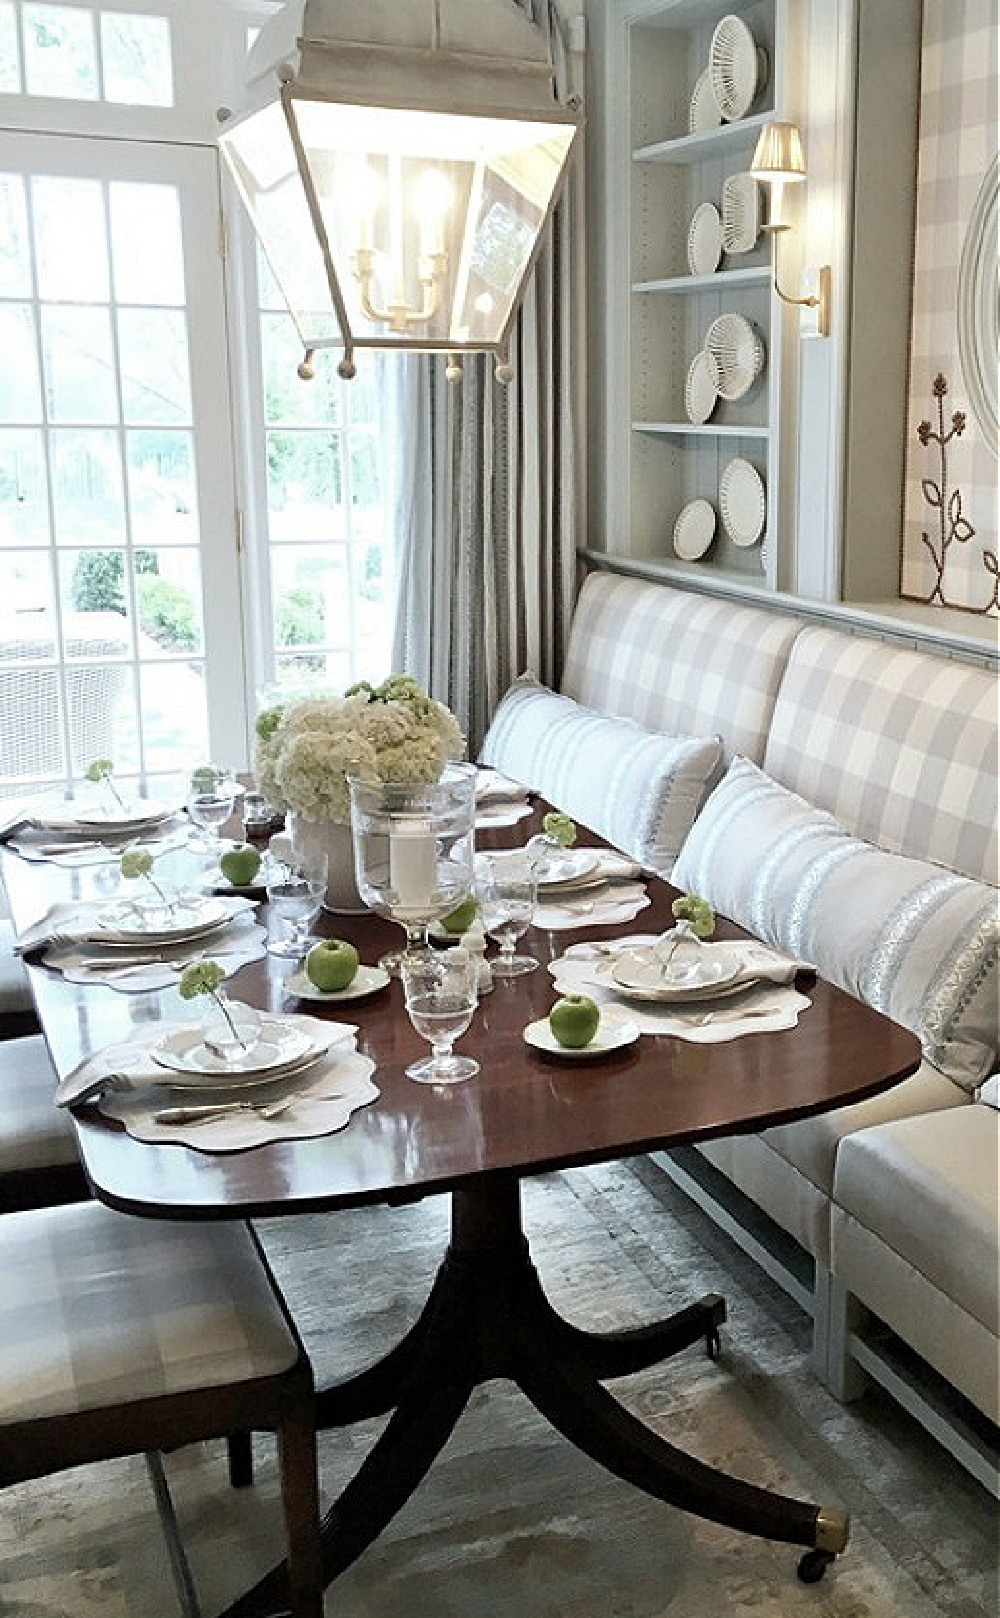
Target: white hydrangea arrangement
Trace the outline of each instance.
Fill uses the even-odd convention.
[[[255,774],[261,792],[280,809],[294,811],[308,819],[350,823],[349,775],[372,782],[427,783],[437,780],[445,764],[463,757],[466,741],[452,712],[427,694],[410,676],[393,675],[377,687],[363,681],[349,688],[343,696],[325,695],[304,698],[263,710],[256,720]]]

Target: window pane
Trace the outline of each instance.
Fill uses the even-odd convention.
[[[22,88],[19,67],[19,52],[16,19],[12,0],[0,0],[0,93],[19,93]]]
[[[56,5],[26,4],[23,10],[27,91],[32,94],[77,99],[94,100],[98,98],[98,85],[93,17],[88,11]]]
[[[142,718],[147,768],[154,771],[186,771],[192,764],[209,756],[207,714],[203,669],[200,665],[146,664],[140,670]]]
[[[102,14],[100,22],[105,98],[109,101],[133,105],[172,106],[173,99],[170,28],[166,18],[110,12]]]
[[[59,551],[60,591],[67,633],[66,649],[68,658],[122,656],[131,654],[132,638],[129,617],[128,561],[124,549],[97,549],[79,550],[66,548]]]
[[[204,635],[201,608],[201,573],[198,553],[191,548],[157,551],[144,548],[135,551],[136,585],[140,632],[140,655],[187,656],[204,654]]]
[[[105,307],[42,306],[41,315],[46,402],[50,419],[56,422],[109,423],[118,420],[118,401],[115,383],[109,310]]]
[[[197,543],[199,536],[192,437],[190,433],[140,430],[126,433],[126,443],[129,507],[135,544],[167,545],[181,543]]]
[[[55,429],[51,435],[54,516],[57,541],[62,544],[121,546],[125,538],[124,502],[118,434],[111,431],[74,431]]]
[[[28,298],[32,295],[24,182],[20,175],[0,174],[0,296]],[[3,43],[0,35],[0,62],[3,55]]]
[[[192,415],[186,322],[182,311],[134,309],[119,311],[118,320],[123,419],[129,424],[188,424]]]
[[[296,433],[268,432],[266,436],[269,507],[271,515],[271,540],[278,543],[307,539],[343,539],[346,534],[346,517],[343,507],[343,493],[338,434],[324,432]]]
[[[3,608],[0,619],[4,636],[11,634],[12,621],[23,628],[25,633],[39,633],[39,628],[54,641],[54,601],[50,551],[5,551],[3,559],[4,580],[3,591]]]
[[[340,420],[340,403],[343,384],[332,365],[319,364],[314,380],[305,383],[297,376],[297,367],[302,357],[302,349],[290,317],[285,315],[264,315],[262,320],[265,408],[267,422],[272,425],[334,424]]]
[[[0,353],[4,358],[3,385],[0,389],[0,421],[27,423],[40,421],[42,412],[34,321],[31,309],[27,305],[0,304]]]
[[[40,432],[25,430],[0,430],[0,548],[27,545],[46,545],[50,537],[46,491],[44,451]]]
[[[40,296],[45,299],[69,302],[107,302],[109,298],[109,278],[107,257],[104,201],[100,182],[56,177],[44,177],[33,180],[32,193]]]
[[[185,290],[179,200],[175,187],[149,184],[115,183],[110,188],[111,233],[115,291],[118,301],[128,303],[183,305]]]

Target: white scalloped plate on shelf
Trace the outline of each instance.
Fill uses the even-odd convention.
[[[690,223],[687,242],[687,256],[689,268],[692,274],[710,274],[716,270],[721,257],[723,245],[723,224],[718,209],[709,201],[696,208]]]
[[[760,229],[760,199],[758,182],[751,173],[744,171],[729,176],[723,181],[721,201],[722,245],[726,253],[746,253],[756,245]]]
[[[699,560],[706,552],[714,539],[717,523],[717,513],[710,501],[703,499],[697,499],[686,504],[678,515],[673,532],[673,548],[678,557],[687,561]]]
[[[711,90],[723,120],[730,121],[742,118],[767,79],[767,54],[757,43],[751,31],[741,18],[731,13],[721,18],[713,33],[710,45],[708,73]]]
[[[718,394],[726,400],[735,400],[745,395],[761,372],[765,361],[765,349],[761,337],[749,320],[737,313],[724,313],[711,323],[705,339],[705,350],[715,362]]]
[[[707,67],[699,76],[695,84],[690,103],[688,125],[689,133],[699,133],[718,127],[722,121],[722,116],[712,90],[709,72]]]
[[[719,396],[717,366],[713,356],[703,349],[696,354],[689,367],[685,383],[684,396],[686,412],[690,423],[701,424],[707,421],[713,412]]]
[[[755,467],[747,460],[738,457],[731,460],[724,469],[720,483],[720,504],[725,530],[734,544],[740,547],[750,547],[758,541],[763,531],[766,519],[766,495],[763,480]]]

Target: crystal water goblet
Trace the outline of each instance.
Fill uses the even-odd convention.
[[[532,855],[516,853],[497,856],[483,856],[477,863],[476,890],[480,905],[480,921],[482,928],[499,946],[500,953],[489,962],[495,978],[510,978],[534,971],[539,963],[532,955],[515,953],[515,945],[532,924],[537,896],[537,873]]]
[[[267,946],[268,953],[282,958],[299,959],[305,955],[315,940],[309,936],[309,929],[321,910],[328,879],[328,857],[325,850],[292,845],[282,857],[269,860],[267,865],[266,886],[269,914],[288,925],[288,936],[269,940]]]
[[[236,795],[236,783],[232,770],[212,765],[202,765],[191,772],[187,783],[186,804],[187,815],[197,829],[191,845],[217,857],[219,851],[221,828],[233,812]]]
[[[431,1055],[408,1065],[405,1071],[411,1079],[426,1084],[448,1085],[468,1079],[480,1071],[480,1064],[473,1058],[453,1055],[453,1044],[470,1026],[478,1001],[476,964],[462,947],[441,951],[429,950],[419,954],[403,954],[400,967],[407,1013],[415,1031],[431,1045]]]

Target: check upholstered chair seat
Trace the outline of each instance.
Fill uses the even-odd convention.
[[[56,1076],[43,1038],[39,1034],[0,1041],[0,1214],[76,1201],[88,1197],[87,1181],[78,1155],[74,1130],[69,1114],[55,1105]]]
[[[276,1431],[288,1552],[289,1609],[295,1618],[323,1618],[322,1576],[312,1372],[297,1333],[249,1227],[241,1223],[197,1224],[126,1216],[93,1202],[5,1214],[0,1223],[0,1487],[105,1459],[167,1449],[250,1430]]]

